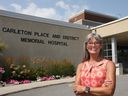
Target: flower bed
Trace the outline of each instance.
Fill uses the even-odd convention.
[[[8,65],[5,71],[1,68],[0,70],[2,74],[3,71],[5,75],[6,75],[8,76],[4,76],[4,81],[9,84],[23,84],[30,83],[34,81],[39,81],[37,82],[42,81],[53,80],[58,79],[69,76],[74,76],[75,70],[75,69],[71,62],[67,60],[58,61],[45,59],[40,58],[32,59],[31,60],[27,58],[20,58],[19,63],[17,64],[13,62],[15,62],[12,57],[11,59],[5,58],[6,64]]]

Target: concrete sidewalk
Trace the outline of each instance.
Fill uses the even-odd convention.
[[[116,88],[114,96],[128,96],[128,75],[121,75],[117,76]]]
[[[36,82],[29,83],[27,84],[13,85],[7,85],[4,87],[0,87],[0,96],[3,95],[9,94],[22,91],[28,90],[36,88],[44,87],[54,85],[62,84],[66,83],[70,83],[74,82],[74,78],[66,78],[64,79],[52,80],[48,81]]]

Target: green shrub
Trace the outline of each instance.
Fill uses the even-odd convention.
[[[52,61],[52,60],[47,62],[47,66],[44,66],[44,69],[46,69],[45,72],[46,75],[53,75],[66,76],[73,76],[75,72],[75,69],[71,62],[65,59],[66,60],[58,61]]]
[[[67,59],[60,61],[54,60],[50,60],[42,58],[38,58],[40,57],[33,59],[29,59],[31,58],[25,57],[23,56],[16,60],[16,58],[11,57],[7,57],[5,58],[6,64],[7,65],[8,65],[5,71],[9,73],[5,74],[8,76],[8,79],[23,80],[27,79],[31,80],[35,80],[38,78],[36,77],[51,76],[59,76],[63,77],[68,76],[73,76],[75,72],[75,69],[73,65],[70,61],[66,60]],[[18,59],[18,63],[17,61]]]
[[[0,40],[0,52],[4,50],[7,46],[2,42]]]

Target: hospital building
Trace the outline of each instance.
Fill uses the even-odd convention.
[[[84,51],[83,46],[85,38],[86,35],[93,31],[97,32],[99,34],[103,37],[104,43],[104,53],[105,57],[111,59],[116,65],[117,70],[117,74],[127,74],[128,72],[128,26],[127,28],[128,22],[128,17],[120,18],[88,10],[86,10],[82,11],[75,15],[70,18],[68,22],[61,21],[49,19],[22,14],[7,11],[3,10],[0,10],[0,41],[5,43],[8,47],[1,54],[1,56],[11,56],[15,57],[26,56],[33,58],[34,57],[49,58],[47,59],[61,60],[65,59],[69,60],[75,65],[79,64],[81,62],[84,55]]]

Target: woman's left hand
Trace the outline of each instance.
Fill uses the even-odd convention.
[[[85,87],[84,86],[76,85],[75,85],[73,89],[75,94],[79,94],[84,93]]]

